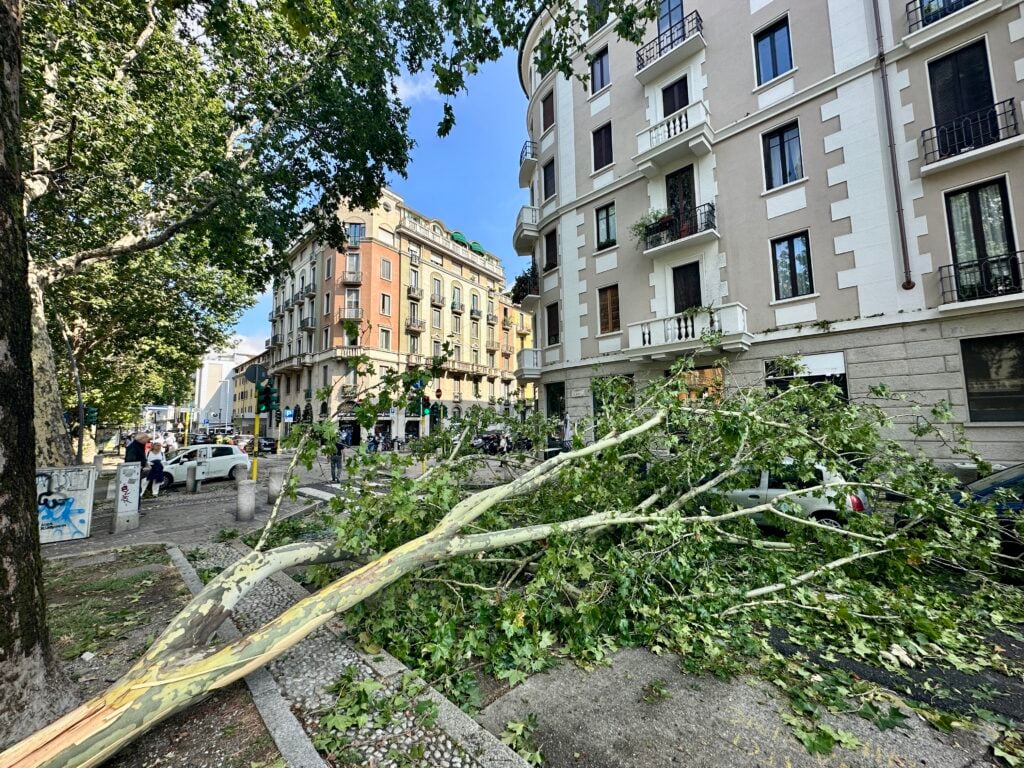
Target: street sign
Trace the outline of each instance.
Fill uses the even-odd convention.
[[[251,383],[256,383],[269,377],[266,368],[261,365],[254,364],[247,367],[244,374],[245,379]]]
[[[293,423],[294,417],[294,411],[291,409],[284,409],[284,423]]]
[[[203,420],[203,424],[207,426],[210,424],[210,420],[207,418]]]
[[[435,395],[436,399],[440,400],[443,394],[441,388],[439,388],[435,390]]]

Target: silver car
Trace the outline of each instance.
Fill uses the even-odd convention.
[[[741,508],[748,508],[767,503],[784,493],[828,483],[845,483],[841,476],[832,473],[821,465],[815,465],[815,477],[809,480],[800,480],[792,460],[787,460],[780,470],[760,470],[753,468],[747,471],[755,478],[759,478],[759,486],[734,490],[727,493],[728,498]],[[789,496],[787,500],[798,505],[808,517],[830,526],[842,527],[849,514],[870,512],[870,507],[864,492],[859,489],[829,488],[815,494]],[[752,517],[757,524],[766,524],[772,522],[772,516],[758,513]]]

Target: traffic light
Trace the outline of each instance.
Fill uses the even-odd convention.
[[[272,380],[268,379],[261,382],[257,383],[257,411],[260,413],[267,413],[277,410],[279,406],[278,395],[278,390],[274,386]]]
[[[431,411],[430,410],[430,397],[427,395],[423,395],[422,400],[422,416],[429,416]]]

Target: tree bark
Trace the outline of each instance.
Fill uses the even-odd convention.
[[[20,172],[20,0],[5,0],[0,7],[0,54],[3,71],[0,86],[0,532],[0,702],[0,746],[28,734],[66,708],[70,698],[50,652],[46,626],[36,505],[33,409],[32,336],[27,253],[23,204],[24,190]]]
[[[28,285],[31,297],[32,363],[34,379],[35,412],[34,417],[36,439],[35,456],[37,466],[43,467],[72,465],[76,461],[70,438],[63,417],[63,411],[53,351],[45,311],[45,287],[47,283],[47,275],[30,262]]]

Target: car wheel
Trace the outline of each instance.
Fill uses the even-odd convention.
[[[163,492],[170,490],[174,482],[173,476],[169,473],[165,472],[163,479],[160,486],[160,490]]]
[[[247,475],[246,469],[244,465],[235,465],[229,473],[229,478],[236,482],[246,479]]]
[[[813,513],[812,518],[821,525],[833,528],[842,529],[844,526],[842,522],[834,511],[828,510]]]

